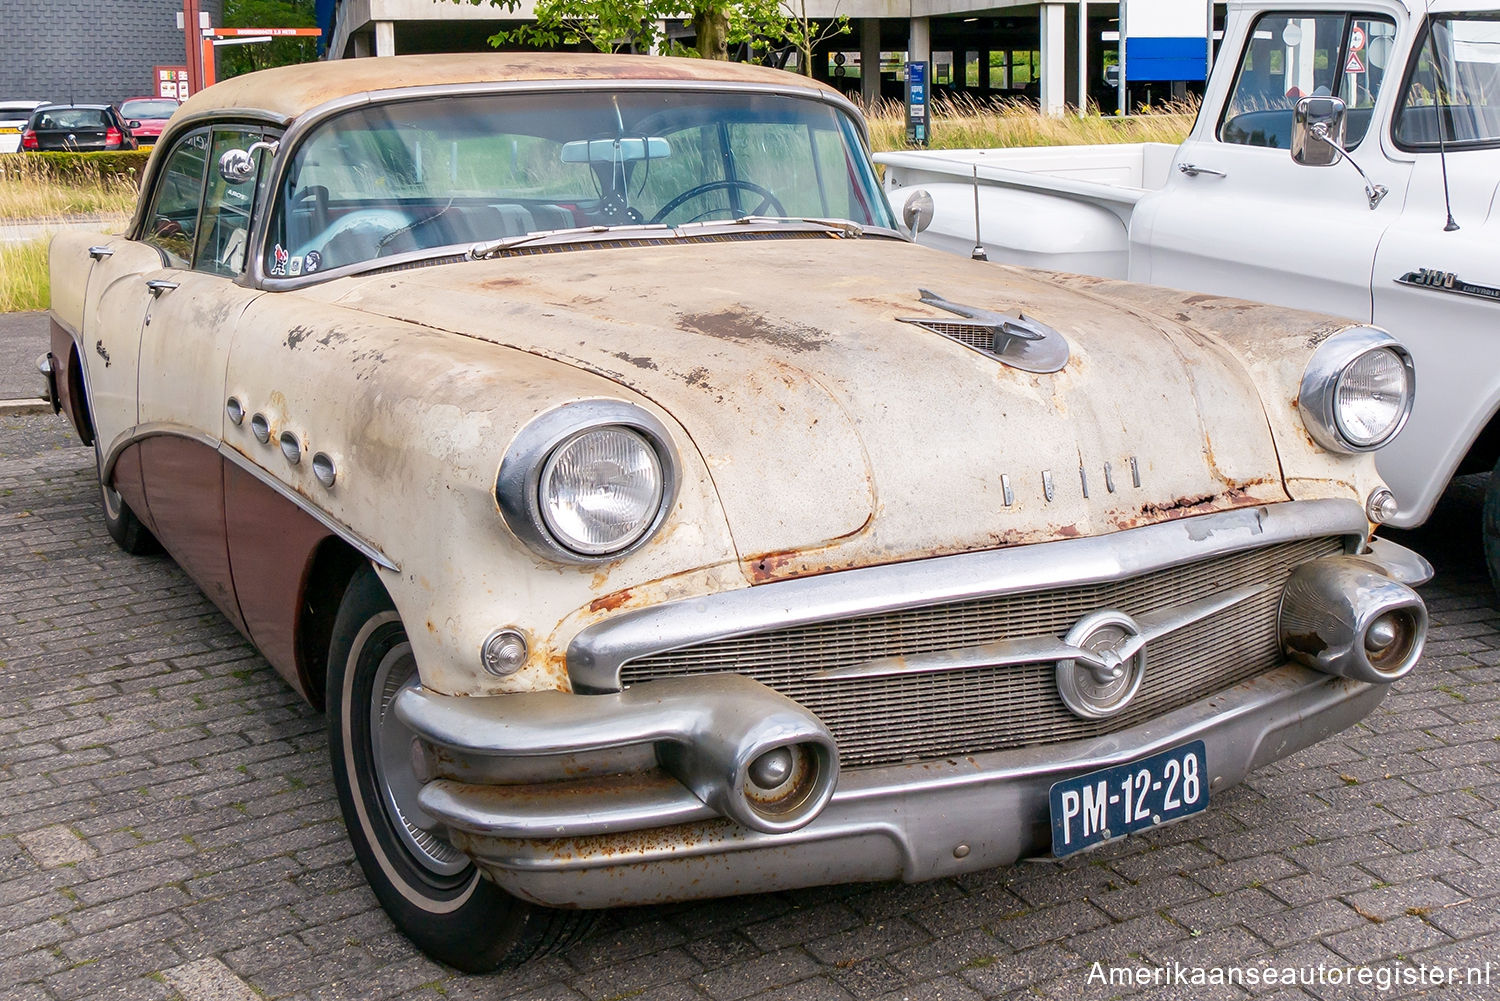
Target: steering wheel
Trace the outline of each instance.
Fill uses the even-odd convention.
[[[785,209],[773,192],[755,183],[737,179],[723,179],[699,184],[677,195],[669,201],[649,220],[649,224],[660,224],[673,211],[689,200],[714,191],[742,188],[761,196],[762,200],[748,215],[786,215]],[[767,213],[767,209],[773,210]]]

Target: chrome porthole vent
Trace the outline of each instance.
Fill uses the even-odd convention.
[[[280,447],[284,457],[289,464],[296,465],[300,463],[302,452],[302,447],[297,435],[291,431],[284,431],[279,438]]]
[[[230,397],[226,403],[226,413],[231,423],[237,426],[242,423],[244,415],[244,409],[242,403],[235,397]]]
[[[325,453],[319,452],[313,456],[312,465],[314,476],[322,486],[329,489],[333,487],[337,478],[337,471],[333,459]]]
[[[270,427],[268,419],[262,413],[257,413],[252,416],[250,424],[253,435],[261,444],[265,444],[269,443],[270,437]]]

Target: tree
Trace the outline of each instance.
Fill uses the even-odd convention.
[[[807,52],[803,70],[810,73],[810,49],[827,37],[848,31],[847,18],[837,18],[838,30],[830,30],[834,22],[821,26],[805,17],[805,0],[538,0],[535,7],[536,22],[498,32],[488,40],[495,46],[522,44],[543,47],[584,44],[605,52],[631,47],[638,51],[677,51],[711,59],[727,60],[729,47],[747,43],[756,48],[772,47],[780,40]],[[684,20],[691,24],[697,43],[695,49],[682,49],[666,37],[665,21]],[[469,4],[500,6],[515,11],[518,0],[467,0]]]
[[[775,34],[799,52],[799,69],[805,75],[812,77],[812,61],[815,48],[823,42],[851,31],[847,16],[837,14],[831,19],[821,23],[808,17],[806,0],[779,0],[777,11],[779,23],[775,25]],[[873,70],[878,74],[878,66]]]
[[[277,38],[266,43],[225,46],[218,48],[218,77],[222,79],[265,68],[312,61],[317,57],[317,39],[310,37]],[[313,27],[317,25],[314,0],[226,0],[224,7],[224,24],[228,27]]]

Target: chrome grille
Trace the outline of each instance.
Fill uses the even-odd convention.
[[[1344,551],[1340,538],[1297,541],[1156,571],[1127,579],[1064,589],[1007,595],[768,631],[640,657],[623,665],[620,679],[627,685],[660,678],[734,671],[758,680],[816,713],[835,734],[844,765],[859,766],[951,756],[1087,737],[1123,729],[1182,706],[1283,664],[1275,622],[1281,587],[1293,569],[1306,561]],[[811,676],[828,669],[893,656],[943,651],[1032,635],[1062,635],[1085,614],[1107,607],[1135,615],[1204,598],[1226,590],[1258,584],[1269,585],[1260,594],[1151,643],[1142,689],[1124,712],[1105,720],[1084,720],[1070,713],[1056,692],[1053,663],[945,671],[895,676],[820,680]]]

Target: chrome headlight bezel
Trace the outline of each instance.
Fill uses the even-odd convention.
[[[1391,335],[1379,329],[1361,326],[1347,329],[1327,339],[1317,348],[1304,371],[1299,392],[1298,407],[1308,432],[1319,446],[1336,453],[1353,454],[1374,451],[1386,445],[1399,434],[1410,416],[1415,396],[1415,371],[1410,352]],[[1355,362],[1375,351],[1389,351],[1400,361],[1405,373],[1406,387],[1398,418],[1391,431],[1380,439],[1368,442],[1355,441],[1347,434],[1337,409],[1337,395],[1340,381]]]
[[[675,502],[680,484],[680,464],[667,427],[652,414],[633,404],[612,400],[585,400],[565,405],[536,417],[520,431],[503,459],[496,482],[495,495],[504,520],[511,531],[535,553],[553,562],[590,565],[615,561],[642,547],[655,536]],[[662,479],[660,501],[646,528],[628,543],[613,551],[590,553],[572,547],[550,529],[540,493],[543,472],[557,451],[588,432],[610,428],[621,428],[639,435],[654,452]]]

